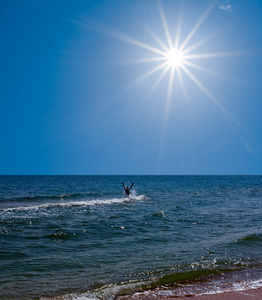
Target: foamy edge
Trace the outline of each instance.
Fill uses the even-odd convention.
[[[84,201],[78,201],[62,202],[48,203],[31,206],[24,206],[0,209],[0,211],[5,212],[19,211],[34,210],[45,209],[55,207],[74,207],[78,206],[81,207],[86,207],[100,205],[110,205],[115,204],[128,203],[134,201],[140,201],[148,199],[147,197],[143,195],[138,195],[140,196],[122,198],[104,199],[99,200],[99,199]]]

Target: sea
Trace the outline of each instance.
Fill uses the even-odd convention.
[[[142,298],[149,294],[155,296],[187,296],[253,289],[262,287],[262,176],[0,176],[0,299],[116,299],[122,295],[135,295]],[[129,197],[125,197],[122,182],[126,185],[134,184]]]

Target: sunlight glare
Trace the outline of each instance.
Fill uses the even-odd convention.
[[[175,49],[168,51],[166,54],[166,61],[168,66],[176,69],[182,66],[184,62],[184,57],[183,52],[177,49]]]
[[[144,25],[144,27],[149,34],[153,39],[155,43],[153,44],[148,44],[114,30],[103,27],[99,29],[106,33],[133,45],[146,50],[151,53],[149,57],[129,60],[128,64],[153,64],[153,67],[148,70],[128,86],[127,88],[131,88],[154,74],[159,72],[159,75],[149,92],[150,96],[165,78],[168,76],[168,81],[166,102],[167,112],[171,99],[173,97],[172,92],[176,81],[178,81],[183,91],[184,95],[186,94],[186,88],[184,82],[184,76],[186,76],[192,80],[217,106],[221,110],[225,113],[226,110],[207,89],[193,73],[193,69],[205,72],[218,77],[218,73],[212,71],[202,66],[198,61],[203,59],[228,57],[246,54],[241,51],[209,52],[202,52],[194,53],[193,50],[195,50],[208,41],[214,35],[212,34],[192,44],[193,38],[213,8],[215,2],[211,3],[203,14],[192,28],[186,37],[181,40],[181,23],[182,17],[180,14],[175,35],[171,32],[161,5],[159,1],[159,11],[166,39],[165,41],[160,38],[148,26]]]

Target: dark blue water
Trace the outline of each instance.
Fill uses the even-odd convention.
[[[262,285],[262,176],[0,176],[0,279],[1,299],[24,299],[62,296],[66,299],[112,299],[118,295],[151,289],[166,285],[172,295],[211,293],[216,291],[258,287]],[[121,184],[122,180],[127,185],[135,183],[130,198],[125,198]]]

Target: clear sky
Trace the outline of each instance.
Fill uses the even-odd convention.
[[[0,174],[153,174],[188,175],[195,174],[262,174],[262,2],[258,0],[247,1],[243,0],[214,1],[198,0],[111,0],[0,0],[0,35],[1,39],[0,56]]]

